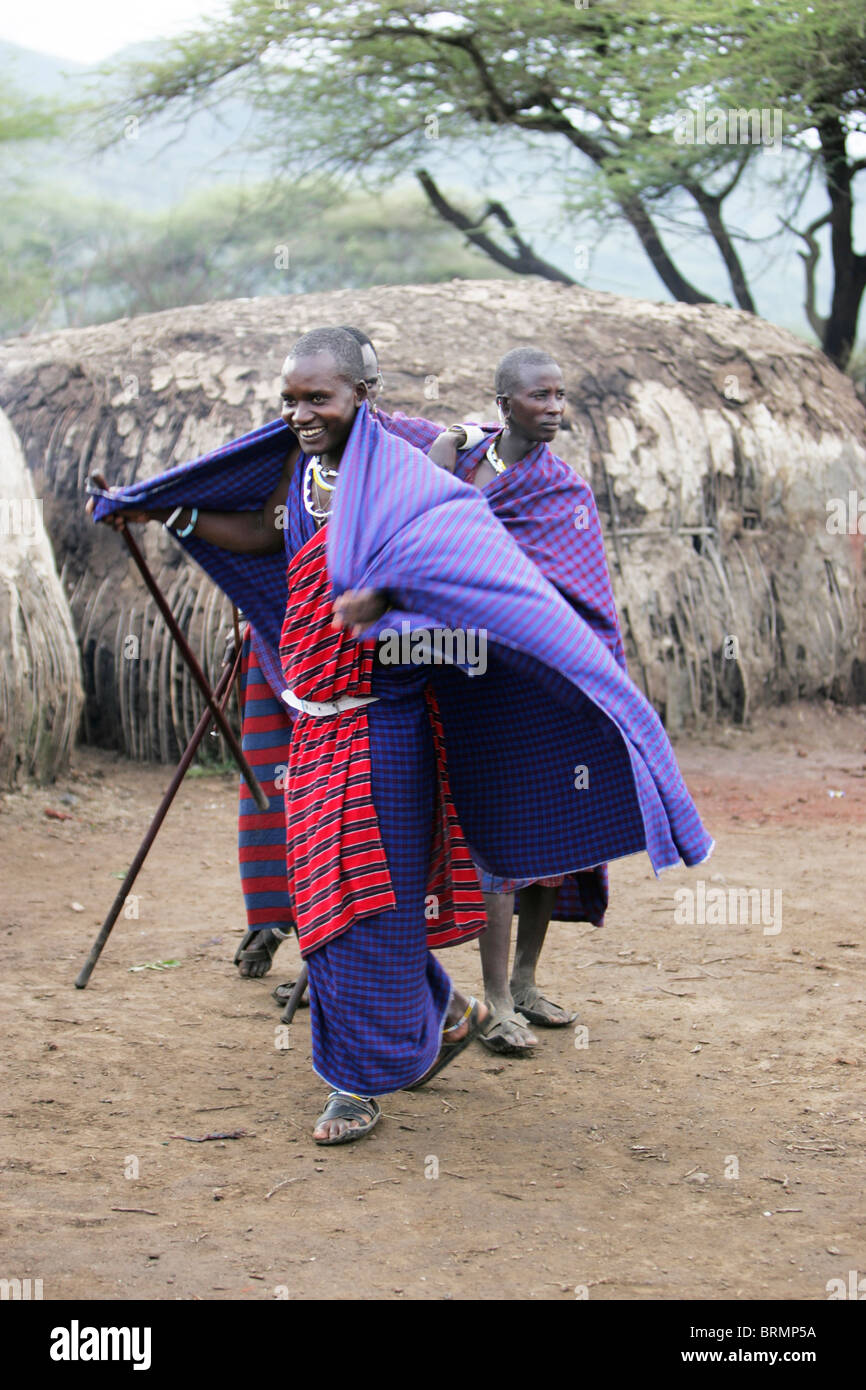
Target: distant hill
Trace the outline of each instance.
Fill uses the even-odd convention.
[[[74,81],[88,71],[85,65],[26,48],[0,39],[0,69],[2,75],[31,96],[54,97],[61,95],[70,80]]]

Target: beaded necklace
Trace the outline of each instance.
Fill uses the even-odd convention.
[[[330,509],[330,498],[326,507],[317,507],[313,499],[312,487],[315,480],[317,492],[324,494],[332,494],[336,486],[336,480],[338,476],[338,470],[331,468],[322,468],[319,456],[312,456],[304,475],[303,492],[303,504],[307,512],[318,522],[324,521],[328,516]],[[329,483],[328,478],[334,479]]]
[[[496,446],[502,439],[501,431],[491,442],[486,452],[486,457],[496,473],[500,475],[506,470],[507,464],[500,457],[496,450]]]

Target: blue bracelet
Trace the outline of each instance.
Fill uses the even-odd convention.
[[[183,530],[174,532],[178,539],[183,539],[190,535],[194,530],[198,520],[199,512],[198,507],[192,507],[190,519],[188,525]]]

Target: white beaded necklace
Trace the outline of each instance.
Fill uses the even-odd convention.
[[[486,452],[486,457],[496,473],[500,475],[506,470],[507,464],[500,457],[496,449],[496,444],[500,442],[502,438],[501,431],[491,442]]]
[[[329,514],[331,504],[325,507],[317,507],[313,501],[312,486],[314,480],[319,491],[323,493],[333,493],[338,475],[338,470],[331,468],[321,468],[320,456],[312,456],[305,472],[303,486],[303,503],[306,510],[315,520],[320,522],[325,520]],[[327,478],[333,478],[335,482],[328,482]]]

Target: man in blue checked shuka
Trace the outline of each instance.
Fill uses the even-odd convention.
[[[455,428],[442,433],[427,449],[428,455],[456,476],[476,486],[524,552],[591,627],[624,672],[626,662],[595,501],[589,485],[550,449],[567,408],[563,374],[552,355],[533,347],[518,347],[505,354],[495,370],[495,391],[500,427],[486,428],[480,439],[463,440]],[[576,1017],[543,996],[536,982],[536,971],[550,919],[602,923],[608,900],[608,877],[605,864],[576,874],[546,877],[536,882],[481,873],[489,926],[480,941],[486,1000],[494,1009],[494,1020],[483,1040],[489,1050],[517,1055],[529,1051],[536,1040],[526,1025],[567,1027]],[[518,928],[513,968],[509,979],[508,967],[516,891],[518,895]]]
[[[318,1142],[344,1142],[366,1132],[379,1117],[374,1095],[425,1081],[446,1063],[489,1016],[450,990],[427,947],[477,934],[477,879],[463,852],[467,840],[484,872],[506,878],[541,878],[579,872],[645,848],[656,871],[679,862],[701,863],[713,847],[684,785],[660,721],[591,627],[522,553],[476,488],[455,478],[376,423],[366,404],[361,362],[328,330],[302,339],[286,363],[283,380],[284,416],[305,452],[288,492],[289,600],[280,632],[274,602],[281,591],[273,568],[217,565],[203,548],[200,559],[280,652],[288,702],[300,711],[292,738],[287,805],[289,883],[311,987],[314,1067],[335,1088],[314,1133]],[[272,425],[157,480],[165,503],[180,503],[205,475],[217,496],[243,467],[248,507],[261,507],[279,477],[286,444]],[[374,656],[396,633],[433,631],[483,635],[486,646],[483,676],[452,665],[388,665]],[[140,500],[138,485],[97,503],[96,518]],[[361,775],[357,800],[344,779],[357,763]],[[428,890],[444,861],[443,899]]]
[[[377,666],[375,644],[361,646],[345,627],[356,616],[384,611],[381,596],[346,597],[336,605],[326,559],[328,520],[345,444],[366,395],[360,346],[342,330],[320,330],[301,339],[283,368],[283,418],[308,455],[293,473],[285,495],[288,580],[278,643],[286,702],[296,713],[288,750],[285,845],[291,907],[309,972],[314,1068],[333,1088],[313,1134],[318,1144],[337,1144],[362,1137],[381,1117],[376,1095],[424,1084],[457,1056],[489,1018],[489,1009],[456,991],[430,948],[472,939],[485,927],[483,900],[450,795],[441,729],[426,667]],[[180,518],[200,542],[237,555],[256,554],[259,541],[249,515],[196,508],[195,518]],[[95,519],[143,519],[147,485],[100,500]],[[249,578],[241,565],[221,581],[246,604]]]
[[[262,813],[252,800],[241,778],[239,814],[239,863],[248,929],[234,958],[242,977],[260,978],[270,971],[277,949],[290,933],[293,921],[285,875],[285,823],[283,809],[283,786],[294,714],[280,698],[284,683],[278,660],[258,631],[248,624],[244,637],[242,668],[242,743],[246,754],[271,801],[270,812]],[[382,426],[419,447],[439,434],[441,427],[426,420],[387,414],[377,405],[384,385],[376,352],[368,335],[355,327],[341,326],[360,344],[368,404]],[[290,480],[300,452],[293,438],[280,481],[262,511],[260,536],[270,536],[273,550],[282,551],[283,539],[277,524],[286,502]],[[464,448],[478,443],[485,433],[479,427],[454,427],[452,437]],[[283,1004],[294,988],[294,979],[279,985],[272,993]]]
[[[286,832],[284,798],[292,725],[296,713],[280,698],[285,685],[275,643],[280,629],[245,625],[241,670],[242,746],[271,805],[264,813],[254,802],[242,777],[239,786],[238,859],[248,929],[234,957],[243,977],[260,978],[270,970],[276,951],[295,925],[286,880]],[[199,467],[195,462],[185,470],[188,487],[177,507],[153,505],[160,500],[160,479],[149,480],[133,520],[162,522],[219,583],[228,554],[262,557],[262,566],[283,553],[289,484],[301,454],[297,439],[279,420],[275,437],[269,434],[274,426],[266,426],[255,435],[275,450],[282,460],[276,485],[261,508],[237,512],[238,488],[226,486],[212,499],[194,486]],[[418,445],[436,438],[442,426],[378,410],[376,403],[383,386],[377,355],[369,337],[357,328],[345,327],[360,345],[368,403],[386,429]],[[454,434],[462,446],[476,443],[484,436],[481,428],[465,427]],[[295,982],[288,981],[273,992],[284,1003]],[[244,488],[244,465],[239,461],[236,471],[238,487]],[[275,576],[275,592],[285,588],[284,574]],[[193,504],[210,501],[208,509]],[[223,510],[232,501],[236,509]]]

